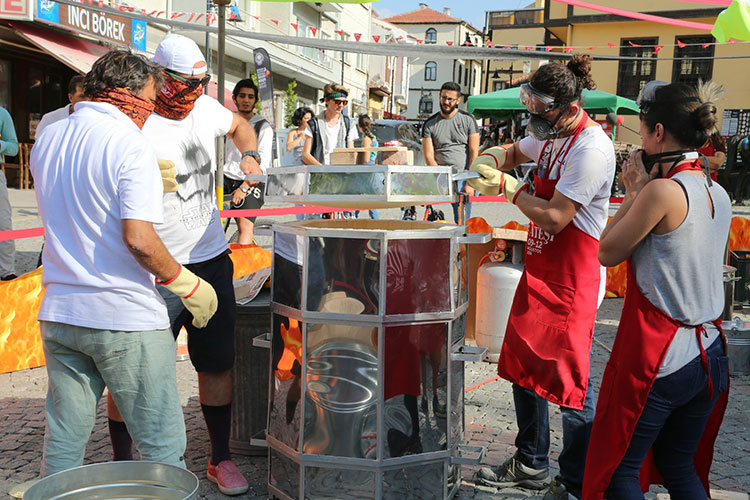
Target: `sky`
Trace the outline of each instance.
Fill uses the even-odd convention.
[[[509,10],[520,9],[533,2],[533,0],[493,0],[489,1],[425,0],[377,0],[372,3],[373,7],[382,19],[393,15],[405,13],[419,8],[419,3],[426,3],[428,7],[442,13],[444,7],[450,8],[450,16],[461,18],[480,30],[484,28],[485,10]]]

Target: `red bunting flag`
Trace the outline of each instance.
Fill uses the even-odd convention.
[[[99,0],[98,3],[98,7],[102,8],[104,4],[103,0]]]
[[[553,47],[551,46],[545,46],[545,51],[548,52],[552,51],[553,49]]]
[[[362,33],[354,33],[354,37],[357,42],[359,42],[362,35]]]
[[[711,44],[709,43],[703,43],[702,46],[702,48],[706,48]]]
[[[505,45],[504,44],[503,49],[510,49],[513,47],[510,45]]]
[[[295,32],[298,32],[298,24],[294,23],[290,23],[291,25],[295,30]]]
[[[396,41],[399,41],[403,39],[405,37],[401,36],[398,36],[396,39]]]
[[[686,47],[687,44],[682,42],[678,39],[676,42],[678,47],[681,48],[682,48]]]
[[[489,47],[493,47],[495,46],[493,42],[491,41],[493,40],[488,40],[486,45]]]
[[[336,33],[341,37],[343,38],[343,30],[335,30],[335,34]]]
[[[259,16],[253,15],[251,13],[251,17],[252,17],[257,20],[259,20]]]
[[[576,48],[572,47],[566,47],[565,49],[564,47],[564,52],[567,53],[573,52],[572,51]]]
[[[217,18],[218,17],[214,14],[208,14],[207,17],[207,24],[212,24]]]
[[[524,50],[529,51],[533,50],[535,48],[531,46],[526,46],[525,45]]]
[[[372,35],[372,37],[375,43],[378,43],[381,37],[380,35]]]
[[[192,22],[194,18],[195,14],[196,13],[191,13],[189,18],[188,21],[188,22]]]
[[[618,45],[610,42],[608,42],[607,44],[610,48],[614,48],[619,46]]]
[[[318,28],[316,27],[310,26],[309,28],[313,35],[313,37],[315,37],[317,33]]]
[[[642,45],[631,42],[633,41],[628,41],[628,44],[633,47],[641,47]]]
[[[422,44],[423,43],[423,39],[416,39],[418,44]]]
[[[180,17],[186,15],[184,12],[173,12],[171,15],[171,19],[179,18]]]
[[[735,39],[731,39],[725,43],[729,44],[733,44],[737,43]]]
[[[156,17],[160,17],[162,14],[166,14],[166,12],[164,11],[159,11],[156,13]]]
[[[195,19],[196,23],[203,15],[203,13],[200,13]]]
[[[654,51],[651,53],[655,54],[658,54],[664,47],[663,45],[657,45],[656,47],[655,45]]]
[[[594,47],[592,46],[591,46],[586,49],[590,51],[594,49]]]
[[[272,22],[277,26],[279,25],[279,21],[274,19],[271,19],[271,23]]]
[[[446,43],[448,46],[452,46],[453,44],[453,42],[451,41],[446,41]]]

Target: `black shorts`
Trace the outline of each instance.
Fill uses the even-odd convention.
[[[264,203],[264,183],[260,183],[250,187],[246,196],[241,205],[235,206],[232,202],[230,210],[251,209],[258,209],[262,207]],[[243,181],[239,180],[231,179],[225,176],[224,179],[224,191],[225,195],[232,194],[235,190],[239,188]],[[257,217],[244,217],[254,223]]]
[[[237,314],[233,283],[233,264],[228,251],[205,262],[185,265],[185,267],[213,286],[218,298],[218,307],[216,313],[209,321],[205,328],[199,329],[192,325],[193,316],[187,309],[183,309],[179,314],[172,325],[173,332],[176,337],[183,325],[188,333],[188,350],[192,364],[198,372],[220,373],[232,368],[234,360],[234,337],[235,323]]]

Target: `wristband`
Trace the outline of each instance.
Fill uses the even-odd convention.
[[[254,158],[259,164],[261,160],[259,153],[255,150],[250,150],[243,152],[241,156],[241,160],[248,156]]]

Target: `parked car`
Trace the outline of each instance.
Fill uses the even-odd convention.
[[[371,129],[372,133],[376,136],[381,147],[405,147],[414,152],[414,165],[426,165],[422,148],[419,130],[417,125],[401,120],[379,119],[373,121]]]

